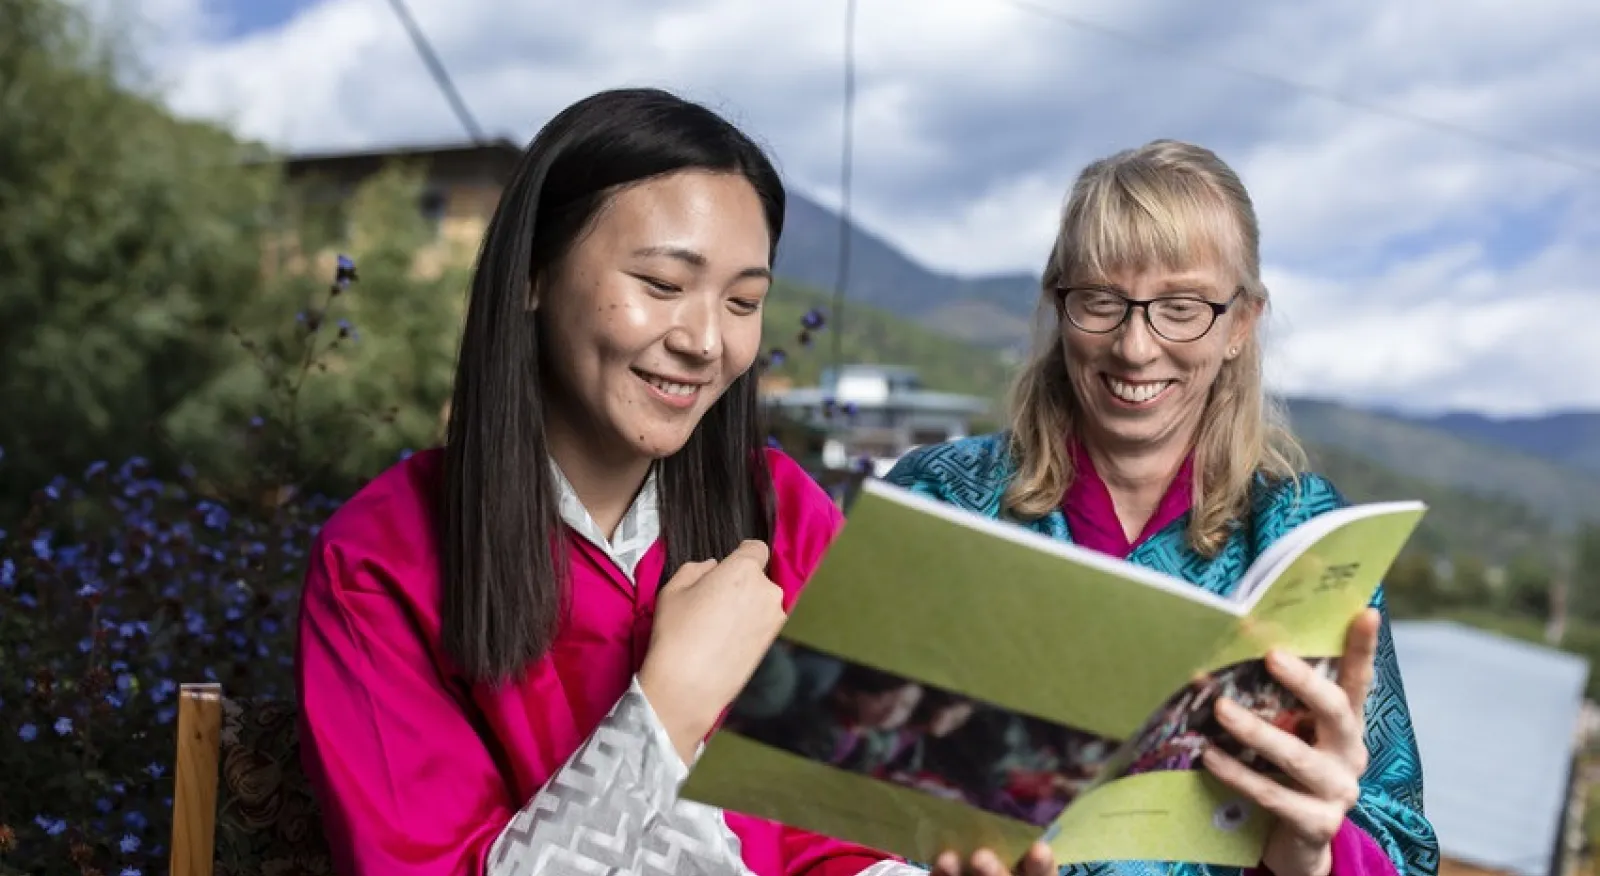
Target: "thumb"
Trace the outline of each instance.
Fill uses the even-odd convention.
[[[765,569],[770,557],[770,549],[765,542],[753,539],[746,539],[729,555],[728,560],[743,559],[753,562],[758,568]]]

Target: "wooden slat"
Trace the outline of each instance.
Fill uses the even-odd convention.
[[[171,864],[170,876],[211,876],[213,867],[222,708],[220,683],[181,684],[179,698]]]

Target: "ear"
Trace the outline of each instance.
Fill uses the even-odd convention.
[[[1234,317],[1228,340],[1228,358],[1234,358],[1244,346],[1255,330],[1256,325],[1264,308],[1264,302],[1254,298],[1244,298],[1233,311]]]

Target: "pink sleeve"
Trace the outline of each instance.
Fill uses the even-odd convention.
[[[1330,876],[1398,876],[1396,866],[1375,840],[1347,817],[1331,841]],[[1271,871],[1264,866],[1246,869],[1247,876],[1272,876]]]
[[[379,555],[323,538],[318,539],[310,559],[301,613],[298,652],[302,762],[318,798],[338,872],[352,876],[466,876],[483,872],[487,850],[515,812],[491,755],[430,658],[430,649],[394,583],[394,573]]]
[[[843,514],[826,492],[794,459],[776,450],[768,449],[768,462],[772,474],[777,514],[772,548],[774,580],[786,591],[786,608],[792,604],[844,523]],[[792,876],[853,876],[882,861],[898,859],[878,851],[793,828],[784,827],[782,840],[786,873]]]

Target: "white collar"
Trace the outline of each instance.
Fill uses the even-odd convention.
[[[659,492],[656,468],[652,466],[644,484],[618,524],[612,538],[608,539],[580,500],[570,482],[552,459],[550,465],[556,481],[559,499],[559,512],[563,522],[603,551],[633,583],[637,584],[635,578],[638,565],[648,550],[660,538]]]

